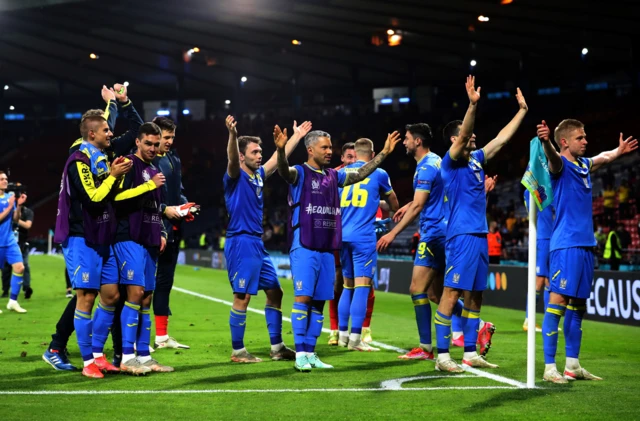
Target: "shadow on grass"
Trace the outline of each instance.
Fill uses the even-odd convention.
[[[530,405],[533,399],[547,397],[550,395],[556,395],[571,392],[575,382],[570,382],[569,384],[559,385],[544,382],[535,385],[544,389],[515,389],[501,392],[497,395],[494,394],[485,400],[475,403],[465,407],[464,414],[469,415],[476,413],[486,413],[487,409],[512,408],[518,408],[518,403]]]

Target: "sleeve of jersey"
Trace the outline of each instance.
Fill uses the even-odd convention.
[[[32,221],[33,223],[34,218],[34,214],[33,210],[27,208],[27,212],[24,211],[24,208],[22,213],[25,222],[28,221]]]
[[[384,192],[384,194],[388,196],[389,195],[393,192],[393,188],[390,181],[390,178],[385,170],[380,170],[379,173],[379,178],[380,190]]]
[[[342,168],[344,169],[339,170],[337,176],[338,186],[343,187],[346,180],[346,178],[347,174],[346,169]]]
[[[432,166],[427,166],[424,168],[420,168],[418,171],[418,177],[416,181],[416,186],[415,191],[420,191],[430,193],[432,186],[434,180],[437,174],[437,169]]]
[[[131,103],[131,101],[129,101],[121,107],[123,115],[129,122],[129,130],[119,137],[112,139],[112,144],[111,148],[114,152],[116,156],[123,156],[128,154],[134,146],[138,131],[143,122],[137,111]]]
[[[104,116],[104,117],[108,124],[109,129],[113,132],[115,129],[116,122],[117,116],[117,106],[115,101],[111,100],[110,100],[105,109]]]
[[[471,156],[483,165],[486,164],[485,158],[485,154],[484,149],[479,149],[481,150],[476,150],[471,152]]]
[[[76,160],[76,165],[69,165],[69,177],[71,182],[77,189],[86,201],[96,203],[104,201],[109,194],[116,180],[112,175],[108,176],[99,187],[95,186],[90,167],[84,163]]]
[[[114,199],[116,201],[121,201],[134,198],[151,191],[155,190],[157,187],[152,179],[134,188],[125,188],[126,181],[123,180],[122,190],[117,193]]]
[[[296,177],[295,181],[290,185],[294,188],[293,190],[295,191],[295,188],[302,185],[304,178],[304,171],[301,165],[295,165],[294,167],[296,170]]]

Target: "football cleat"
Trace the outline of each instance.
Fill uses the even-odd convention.
[[[6,308],[11,311],[14,311],[18,313],[27,313],[27,310],[22,308],[17,301],[11,300],[9,300],[9,301]]]
[[[491,347],[492,341],[492,337],[494,334],[496,329],[494,325],[489,322],[485,322],[483,327],[478,333],[477,345],[478,347],[478,352],[482,357],[486,356],[489,351]]]
[[[120,368],[121,372],[130,374],[135,375],[145,375],[153,370],[140,362],[138,358],[135,357],[127,361],[120,364]]]
[[[103,356],[96,358],[95,357],[94,364],[104,373],[119,373],[120,369],[114,365],[108,362],[105,356],[103,354]]]
[[[302,355],[304,356],[296,357],[294,367],[297,371],[304,372],[309,372],[312,370],[312,366],[310,364],[306,355]]]
[[[435,369],[436,371],[440,371],[452,373],[462,373],[465,371],[452,359],[448,359],[446,360],[436,360]]]
[[[353,342],[349,342],[347,349],[353,351],[368,352],[373,352],[380,351],[380,349],[378,348],[373,347],[361,340],[360,339],[359,343],[355,344]]]
[[[522,327],[523,329],[523,331],[527,332],[528,330],[528,322],[526,318],[525,320]],[[542,332],[542,329],[540,325],[536,323],[535,328],[536,332]]]
[[[156,372],[173,372],[174,368],[169,366],[163,365],[154,359],[151,359],[141,364],[143,364],[146,368],[147,366],[151,371]]]
[[[74,371],[78,369],[71,364],[65,351],[61,351],[49,349],[48,348],[42,356],[42,359],[50,365],[56,370],[61,371]]]
[[[270,356],[273,361],[290,360],[295,360],[296,358],[296,352],[289,348],[284,345],[282,345],[282,346],[279,350],[275,351],[271,350],[270,352]]]
[[[569,381],[580,380],[594,380],[598,381],[603,380],[602,378],[594,375],[590,373],[586,370],[581,367],[574,370],[570,370],[566,367],[564,373],[564,378]]]
[[[336,330],[332,330],[329,335],[328,341],[328,345],[331,346],[337,346],[338,344],[338,331]]]
[[[373,342],[371,331],[371,328],[362,328],[362,332],[361,339],[365,344],[371,344],[371,342]]]
[[[190,346],[178,343],[173,337],[169,337],[165,340],[160,342],[156,341],[155,343],[155,347],[158,348],[164,348],[185,349],[190,349]]]
[[[472,358],[468,360],[463,359],[462,364],[466,365],[470,367],[481,368],[496,368],[500,367],[498,365],[487,362],[485,358],[481,355],[477,355]]]
[[[349,342],[349,336],[347,335],[339,335],[338,344],[339,347],[347,347]]]
[[[68,289],[66,292],[66,298],[73,298],[73,294],[71,289]]]
[[[308,363],[311,365],[312,368],[317,369],[333,369],[334,367],[321,361],[318,357],[316,353],[311,354],[313,355],[307,356]]]
[[[83,376],[91,378],[104,378],[104,375],[100,369],[96,364],[92,363],[83,368],[82,373]]]
[[[399,359],[412,360],[434,360],[434,352],[429,352],[419,347],[413,349],[405,354],[398,356]]]
[[[558,370],[554,368],[554,369],[547,370],[544,372],[543,379],[545,381],[554,383],[559,384],[566,384],[569,382],[568,381]]]
[[[231,361],[237,363],[258,363],[263,361],[260,358],[256,357],[251,354],[244,348],[238,351],[233,351],[231,357]]]

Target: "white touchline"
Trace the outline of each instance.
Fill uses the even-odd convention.
[[[467,372],[486,378],[518,388],[527,388],[526,384],[513,379],[491,373],[485,372],[465,365],[461,365]],[[227,305],[228,306],[232,306],[232,302],[216,298],[178,287],[173,286],[173,290],[177,291],[211,301]],[[407,350],[383,343],[375,341],[373,341],[371,345],[381,348],[394,351],[403,354],[409,352]],[[263,310],[248,307],[247,311],[263,315],[265,314]],[[291,322],[291,319],[283,316],[283,321]],[[323,328],[323,332],[330,333],[330,329]]]

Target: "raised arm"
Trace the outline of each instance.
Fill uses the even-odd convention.
[[[401,138],[398,132],[395,131],[387,136],[383,150],[379,153],[369,162],[361,167],[357,171],[351,172],[347,172],[345,181],[343,186],[351,185],[360,182],[370,175],[395,148],[398,143],[400,142]]]
[[[112,149],[116,156],[123,156],[128,154],[135,145],[135,140],[137,137],[139,129],[144,122],[128,97],[128,88],[121,84],[115,84],[111,90],[114,94],[120,107],[122,115],[127,119],[129,126],[128,130],[123,134],[112,139],[110,149]]]
[[[563,166],[563,162],[560,155],[553,145],[550,141],[550,130],[545,121],[543,119],[541,124],[537,125],[537,136],[541,141],[543,146],[544,152],[547,158],[548,162],[549,170],[552,174],[556,174],[562,171]]]
[[[293,135],[289,139],[285,147],[285,151],[287,158],[288,158],[298,145],[300,140],[304,138],[306,134],[310,131],[312,126],[311,122],[306,121],[298,127],[296,121],[294,121],[293,130]],[[277,170],[277,153],[276,151],[263,166],[265,173],[265,178],[270,176]],[[276,125],[274,129],[274,139],[279,136],[281,132],[280,127]],[[286,128],[284,134],[286,137]]]
[[[414,194],[414,200],[407,205],[407,209],[399,223],[387,234],[380,238],[377,244],[377,250],[380,252],[384,252],[400,233],[410,225],[420,213],[423,209],[429,197],[430,192],[423,190],[416,190]]]
[[[227,173],[229,177],[235,179],[240,175],[240,164],[238,140],[238,135],[236,127],[237,123],[232,116],[228,115],[225,121],[226,126],[229,132],[229,137],[227,149],[228,159]]]
[[[461,126],[458,138],[452,145],[449,151],[450,157],[455,160],[463,156],[472,138],[475,120],[477,106],[480,96],[481,86],[476,91],[475,86],[475,76],[468,76],[465,85],[470,103]]]
[[[493,158],[511,139],[520,126],[525,116],[528,111],[528,107],[520,89],[521,88],[517,88],[516,98],[518,102],[519,108],[518,112],[508,124],[501,130],[497,136],[484,147],[485,159],[487,161]]]
[[[294,167],[290,167],[287,158],[286,147],[288,140],[286,134],[286,130],[284,133],[280,131],[274,131],[274,141],[277,149],[276,153],[277,157],[277,170],[280,175],[288,184],[292,184],[296,181],[297,175],[297,171]]]
[[[628,153],[632,152],[638,148],[638,141],[631,136],[624,140],[623,139],[623,133],[620,133],[619,143],[619,147],[613,150],[600,153],[600,154],[592,158],[592,165],[590,171],[593,172],[603,166],[612,162],[621,156]]]

